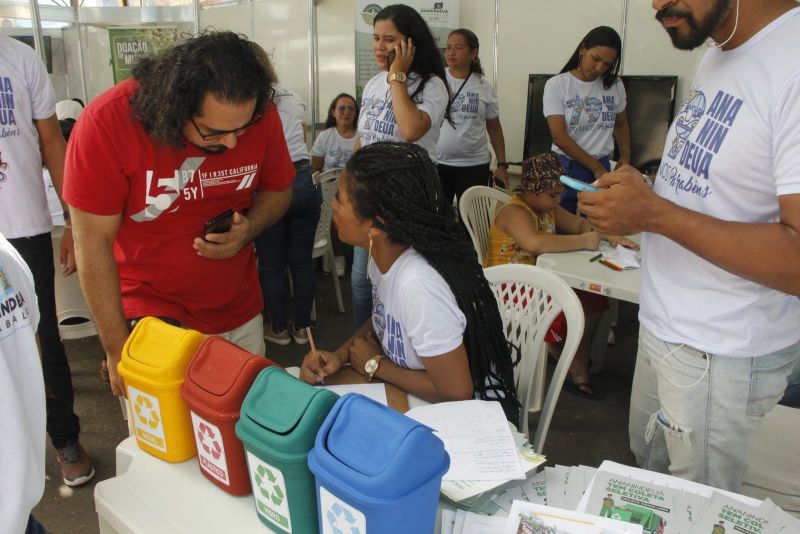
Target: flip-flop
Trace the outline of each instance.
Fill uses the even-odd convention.
[[[574,382],[571,378],[566,378],[564,382],[564,389],[580,397],[592,400],[600,400],[601,398],[597,391],[593,388],[589,382]]]

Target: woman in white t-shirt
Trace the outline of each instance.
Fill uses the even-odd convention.
[[[413,144],[381,142],[361,149],[351,157],[339,181],[337,195],[333,205],[334,221],[341,240],[370,250],[369,275],[375,302],[372,318],[334,352],[316,351],[305,356],[300,377],[311,384],[349,363],[354,370],[370,378],[377,377],[427,401],[435,402],[476,398],[499,400],[510,422],[516,422],[519,409],[513,378],[513,349],[505,338],[497,304],[469,239],[456,221],[452,206],[443,197],[434,166],[424,149]]]
[[[621,50],[621,39],[615,30],[605,25],[593,29],[583,38],[559,75],[552,78],[544,85],[543,110],[553,141],[552,149],[559,157],[569,176],[588,183],[593,182],[610,169],[609,159],[613,153],[615,137],[619,154],[617,166],[630,164],[630,131],[625,111],[626,95],[624,87],[618,76]],[[575,189],[567,188],[561,196],[561,206],[571,213],[576,213],[577,197]]]
[[[451,112],[452,124],[443,122],[437,147],[438,171],[445,197],[451,201],[455,195],[457,201],[467,188],[477,185],[486,185],[489,181],[491,156],[486,141],[487,133],[498,160],[494,178],[508,189],[508,164],[505,160],[505,144],[494,87],[484,76],[478,55],[479,42],[477,37],[471,30],[461,28],[450,33],[444,58],[448,66],[446,73],[451,97]]]
[[[373,50],[375,61],[381,71],[365,85],[362,95],[356,149],[380,141],[401,141],[412,142],[425,148],[432,160],[436,162],[436,149],[442,120],[449,120],[449,96],[443,62],[432,33],[421,15],[408,5],[396,4],[388,6],[377,13],[373,23]],[[366,271],[367,251],[356,247],[354,254],[351,282],[353,305],[354,328],[358,329],[369,317],[372,311],[371,290]]]
[[[359,110],[354,97],[346,93],[341,93],[334,98],[329,107],[325,128],[317,137],[311,150],[311,163],[313,172],[324,172],[344,166],[354,150],[357,137],[356,127],[358,119]]]

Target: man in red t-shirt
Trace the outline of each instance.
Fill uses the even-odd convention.
[[[132,320],[146,316],[160,316],[207,334],[220,334],[252,352],[264,354],[262,300],[252,239],[283,216],[291,201],[294,170],[270,91],[272,80],[245,39],[231,32],[208,32],[140,62],[133,71],[133,78],[117,85],[90,102],[77,123],[67,150],[64,191],[72,217],[78,270],[85,297],[96,322],[106,354],[113,394],[124,395],[124,384],[116,371]],[[230,209],[230,230],[205,231],[205,223]]]

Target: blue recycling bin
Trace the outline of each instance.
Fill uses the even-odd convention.
[[[309,468],[315,477],[318,501],[319,530],[323,534],[400,534],[434,532],[442,476],[449,468],[450,460],[442,442],[430,428],[362,395],[352,393],[339,398],[320,428],[308,459]]]

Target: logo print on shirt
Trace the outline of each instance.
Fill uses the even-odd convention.
[[[566,106],[567,110],[572,109],[569,120],[569,127],[578,127],[582,113],[587,113],[588,123],[576,129],[579,131],[587,131],[604,128],[603,124],[597,124],[601,118],[601,114],[605,120],[606,118],[603,112],[603,102],[599,99],[591,96],[584,98],[576,95],[574,98],[566,101]],[[613,96],[608,95],[606,98],[610,98],[610,102],[613,106],[614,99]]]
[[[16,126],[16,121],[14,113],[15,108],[14,97],[14,90],[10,78],[6,77],[0,77],[0,126],[4,127],[0,136],[1,137],[15,136],[19,134],[18,127],[11,130],[6,130],[5,126]]]
[[[697,90],[692,90],[687,97],[687,99],[676,119],[676,136],[673,141],[671,148],[668,154],[670,158],[675,158],[687,140],[689,136],[699,122],[705,111],[706,104],[705,95],[701,92]]]
[[[153,170],[148,170],[146,174],[145,208],[130,217],[137,222],[142,222],[155,219],[167,210],[178,198],[182,191],[191,180],[205,159],[205,157],[192,157],[186,159],[178,170],[174,170],[174,176],[157,178],[155,186],[153,186]],[[154,196],[150,194],[151,189],[164,191]]]

